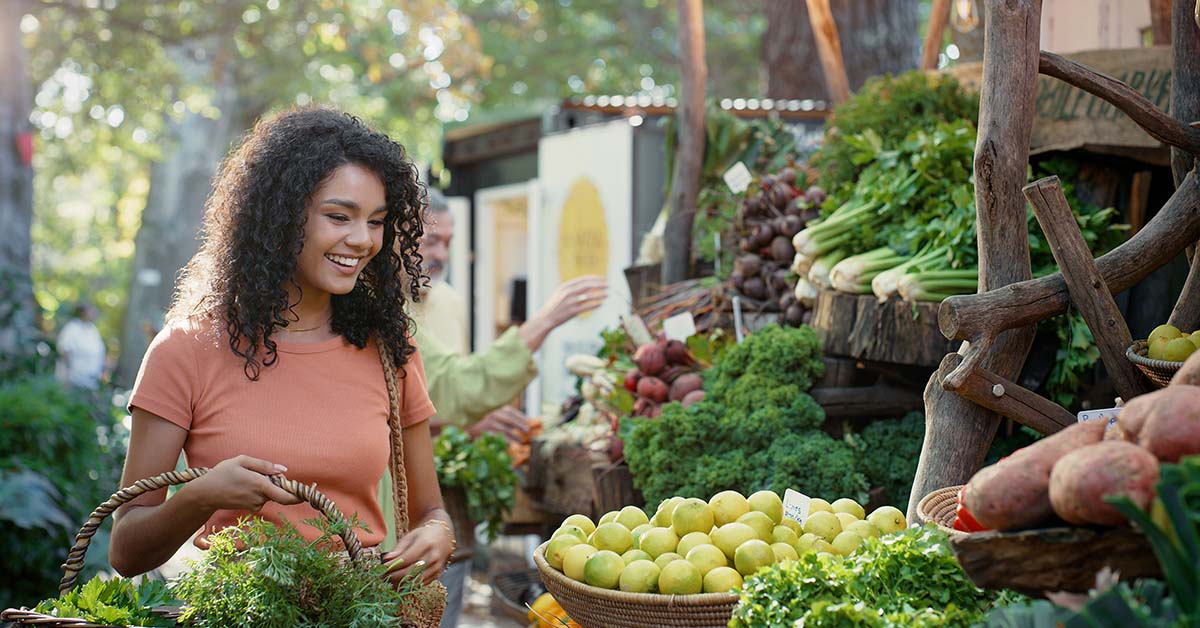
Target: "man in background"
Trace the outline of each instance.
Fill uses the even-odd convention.
[[[431,285],[414,308],[416,327],[414,339],[421,352],[429,394],[438,414],[430,424],[435,432],[445,425],[456,425],[465,429],[473,438],[485,433],[497,433],[512,442],[528,442],[529,418],[518,409],[508,405],[538,374],[533,355],[553,330],[580,314],[594,310],[608,297],[605,278],[592,276],[580,277],[561,284],[537,313],[521,325],[510,328],[485,349],[468,355],[467,305],[445,281],[446,268],[450,260],[450,247],[454,234],[454,222],[445,198],[435,190],[430,190],[429,221],[419,248]],[[469,572],[474,543],[474,530],[456,530],[459,546],[440,579],[447,588],[447,605],[440,628],[456,628],[462,608],[465,582]]]
[[[72,386],[93,391],[98,389],[106,358],[106,348],[99,331],[94,323],[98,313],[95,307],[87,302],[80,302],[73,312],[73,317],[62,327],[57,339],[57,348],[59,355],[59,363],[55,371],[59,379]]]

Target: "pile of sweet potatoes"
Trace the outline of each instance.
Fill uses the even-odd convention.
[[[1108,427],[1104,421],[1079,423],[1043,439],[976,473],[962,493],[962,505],[986,528],[1007,531],[1043,527],[1061,521],[1077,525],[1122,525],[1126,519],[1104,499],[1122,494],[1146,510],[1155,497],[1159,462],[1176,462],[1185,455],[1200,454],[1200,351],[1191,356],[1165,389],[1134,398],[1123,409],[1115,425]]]

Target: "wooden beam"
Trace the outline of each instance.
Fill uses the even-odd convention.
[[[831,100],[834,105],[844,102],[849,98],[850,90],[838,33],[830,6],[829,0],[806,0],[811,25],[817,45],[827,89]]]
[[[662,268],[662,283],[669,284],[686,280],[690,274],[692,233],[705,148],[705,86],[707,78],[702,0],[678,0],[679,22],[679,39],[681,54],[681,88],[679,112],[678,137],[670,190],[668,219],[664,231],[664,258]]]
[[[1105,283],[1114,295],[1125,291],[1168,262],[1200,237],[1200,180],[1193,171],[1185,179],[1168,202],[1143,229],[1120,246],[1097,259],[1096,264]],[[1050,275],[1008,286],[1000,290],[980,294],[955,296],[944,300],[939,311],[939,327],[946,337],[966,340],[999,333],[1004,330],[1025,327],[1066,311],[1070,301],[1066,284],[1060,273]]]
[[[1171,78],[1171,113],[1182,125],[1200,121],[1200,61],[1200,27],[1196,13],[1197,0],[1174,0],[1172,12],[1172,42],[1174,67]],[[1188,172],[1194,168],[1196,155],[1200,155],[1200,149],[1180,147],[1188,150],[1171,149],[1172,169],[1175,182],[1179,185]]]
[[[1131,229],[1130,236],[1138,233],[1144,226],[1146,222],[1146,213],[1152,181],[1152,171],[1147,170],[1137,172],[1132,175],[1129,204],[1127,213]]]
[[[1083,65],[1054,54],[1042,51],[1040,56],[1039,71],[1101,98],[1110,103],[1126,114],[1145,131],[1154,138],[1173,147],[1181,148],[1191,153],[1200,154],[1200,129],[1193,128],[1158,109],[1154,104],[1135,90],[1114,78],[1097,72]],[[1172,108],[1176,107],[1174,100],[1177,83],[1172,79]]]
[[[1076,422],[1076,417],[1064,408],[1011,381],[985,369],[973,369],[956,387],[948,376],[961,365],[964,359],[961,354],[947,354],[938,370],[944,388],[1010,419],[1046,435],[1052,434]]]
[[[950,8],[950,0],[933,0],[927,31],[923,46],[920,69],[927,71],[937,69],[937,65],[946,24],[948,20]]]
[[[1050,176],[1025,186],[1023,191],[1043,232],[1066,283],[1072,303],[1081,314],[1091,331],[1105,367],[1119,395],[1126,400],[1152,390],[1145,378],[1125,356],[1125,352],[1132,343],[1130,331],[1098,270],[1064,194],[1058,176]]]
[[[974,163],[980,291],[993,291],[1031,278],[1025,201],[1020,192],[1026,180],[1038,77],[1041,0],[988,0],[978,134]],[[926,435],[910,499],[909,515],[915,515],[915,507],[930,490],[966,482],[984,461],[1001,418],[990,410],[942,388],[936,372],[926,387]],[[994,338],[994,346],[981,365],[1003,378],[1016,378],[1033,340],[1034,329],[1030,327],[1008,331]]]
[[[824,410],[827,418],[843,419],[848,418],[868,418],[899,417],[909,412],[922,409],[923,405],[921,395],[905,388],[900,388],[883,383],[879,383],[870,386],[852,387],[816,387],[811,390],[811,395]]]

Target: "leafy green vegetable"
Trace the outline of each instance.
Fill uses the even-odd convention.
[[[893,77],[888,75],[871,78],[847,101],[836,108],[827,123],[824,146],[813,156],[812,163],[820,170],[820,181],[832,197],[847,198],[856,185],[862,167],[860,147],[844,140],[871,131],[879,137],[881,145],[893,146],[905,137],[911,129],[929,129],[941,122],[978,119],[979,96],[962,89],[953,77],[913,71]]]
[[[906,511],[923,443],[925,428],[924,415],[919,412],[912,412],[900,419],[874,421],[857,434],[851,436],[850,440],[856,451],[859,467],[872,486],[882,486],[885,490],[885,502]]]
[[[788,487],[799,488],[811,495],[865,499],[868,483],[857,467],[854,449],[818,430],[825,419],[823,411],[807,392],[824,368],[815,334],[809,327],[791,328],[768,325],[726,351],[714,367],[705,373],[706,399],[686,409],[677,403],[666,404],[658,419],[627,419],[622,422],[626,457],[636,485],[651,504],[674,495],[705,498],[728,488],[747,494],[767,488],[781,493]]]
[[[484,434],[474,440],[460,428],[449,426],[444,429],[434,442],[434,455],[440,485],[446,487],[457,487],[463,489],[467,502],[468,514],[472,521],[486,523],[488,537],[494,540],[502,527],[504,513],[513,507],[518,479],[512,468],[512,460],[507,451],[507,442],[496,434]]]
[[[333,537],[344,527],[361,527],[357,520],[337,524],[323,520],[305,520],[323,533],[313,541],[305,540],[293,525],[287,522],[278,527],[260,519],[250,518],[209,537],[211,549],[176,581],[173,590],[177,597],[185,602],[180,622],[198,628],[227,628],[231,626],[254,626],[264,628],[312,628],[334,626],[361,628],[399,625],[398,614],[403,600],[419,587],[419,570],[415,570],[396,586],[386,580],[386,565],[376,562],[360,566],[345,559]]]
[[[914,527],[893,535],[867,540],[856,554],[843,558],[806,553],[798,560],[779,563],[766,568],[746,580],[729,624],[730,628],[784,628],[819,626],[839,627],[864,626],[884,628],[915,626],[969,626],[982,618],[995,596],[973,585],[955,559],[945,534],[933,527]]]
[[[95,577],[82,586],[78,585],[63,596],[42,601],[35,608],[36,612],[63,618],[76,618],[103,625],[162,627],[175,626],[175,621],[152,613],[154,609],[166,606],[177,606],[178,602],[171,594],[164,582],[156,580],[144,580],[139,584],[124,578],[103,579]]]

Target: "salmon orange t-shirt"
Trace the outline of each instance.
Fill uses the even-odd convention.
[[[318,487],[348,518],[355,513],[370,531],[355,530],[364,546],[375,546],[385,537],[384,520],[376,493],[389,460],[388,395],[378,351],[373,339],[361,350],[341,337],[310,343],[279,342],[276,363],[261,367],[257,381],[250,381],[243,368],[244,361],[229,348],[227,335],[215,333],[211,323],[171,323],[156,336],[143,360],[129,403],[189,431],[184,447],[189,467],[212,467],[223,460],[243,454],[286,466],[286,477]],[[430,418],[436,412],[426,392],[425,374],[418,352],[398,372],[401,423],[405,428]],[[270,501],[255,515],[278,524],[284,517],[309,539],[317,537],[317,530],[300,522],[321,515],[307,503],[285,506]],[[195,541],[202,547],[207,536],[252,513],[222,509],[213,514]]]

